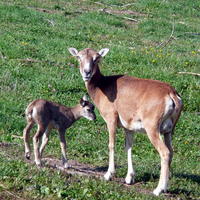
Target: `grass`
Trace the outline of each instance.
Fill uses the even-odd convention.
[[[43,1],[1,0],[0,5],[0,115],[0,141],[6,143],[14,143],[18,145],[11,148],[11,154],[15,155],[16,159],[7,156],[6,151],[0,151],[0,197],[7,199],[14,198],[10,193],[25,199],[158,199],[200,199],[200,152],[199,148],[200,116],[196,112],[200,112],[200,78],[195,76],[178,74],[179,70],[200,73],[200,11],[200,3],[186,0],[168,1],[147,0],[133,1],[111,0],[107,1],[101,0],[99,5],[92,0],[79,1],[49,0]],[[15,136],[21,136],[25,123],[23,113],[28,103],[37,98],[44,98],[71,106],[76,104],[86,91],[78,69],[76,60],[69,54],[67,47],[75,47],[79,50],[88,47],[98,50],[105,47],[110,48],[110,52],[102,62],[101,69],[104,74],[127,74],[139,77],[155,79],[167,82],[174,86],[183,98],[184,108],[173,138],[173,144],[175,153],[172,165],[173,172],[170,182],[169,196],[162,195],[157,198],[142,190],[152,191],[158,182],[160,161],[157,153],[149,142],[146,136],[141,134],[136,134],[133,155],[136,173],[136,182],[141,184],[134,186],[128,188],[114,182],[106,182],[98,179],[67,175],[47,168],[39,169],[23,161],[23,141]],[[95,123],[82,119],[67,131],[66,136],[68,143],[68,158],[100,167],[108,165],[108,150],[107,146],[108,136],[104,121],[96,110],[97,119]],[[124,136],[120,128],[117,135],[116,158],[117,165],[123,167],[117,168],[117,177],[125,178],[127,167],[126,155],[124,151]],[[52,132],[50,140],[44,155],[60,158],[60,150],[57,132]],[[134,11],[136,14],[120,14],[110,15],[100,11],[104,8],[120,11]],[[123,18],[124,16],[136,19],[139,22],[132,22]],[[174,25],[173,39],[166,44],[171,34]]]

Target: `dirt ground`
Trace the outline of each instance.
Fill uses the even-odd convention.
[[[59,170],[63,172],[65,174],[77,175],[82,176],[92,177],[100,179],[103,179],[103,176],[107,169],[107,166],[96,167],[88,164],[81,163],[75,160],[68,160],[70,168],[66,169],[63,167],[62,162],[61,160],[50,157],[45,157],[42,159],[43,165],[43,167],[51,168],[53,170]],[[15,143],[1,143],[0,141],[0,151],[3,155],[12,160],[16,159],[21,160],[31,165],[35,165],[34,161],[25,159],[23,149],[24,148],[20,145]],[[142,188],[142,182],[136,183],[132,185],[128,185],[124,182],[124,178],[113,178],[112,181],[124,186],[128,189],[132,187],[134,187],[138,193],[149,194],[153,191],[151,191]],[[167,193],[164,195],[173,199],[172,195]],[[0,200],[1,200],[2,195],[1,197],[0,195]]]

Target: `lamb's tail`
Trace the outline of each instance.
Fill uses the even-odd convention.
[[[27,121],[31,121],[33,118],[32,119],[33,107],[33,103],[31,102],[27,107],[25,111],[25,114]]]

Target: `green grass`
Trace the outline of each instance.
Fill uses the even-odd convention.
[[[151,192],[158,182],[160,158],[145,135],[137,134],[133,151],[133,157],[136,173],[136,181],[140,183],[141,192],[138,192],[138,185],[127,188],[114,182],[106,182],[101,180],[63,174],[46,168],[40,170],[24,162],[22,158],[23,152],[23,141],[15,136],[22,136],[22,131],[25,126],[24,111],[29,102],[37,98],[44,98],[71,106],[76,104],[86,91],[77,67],[78,63],[70,54],[67,49],[72,46],[80,50],[89,47],[99,50],[106,47],[110,48],[110,52],[101,63],[101,69],[104,74],[127,74],[139,77],[155,79],[167,82],[174,86],[183,98],[184,108],[173,138],[173,144],[175,153],[172,165],[172,176],[170,180],[170,197],[162,195],[156,199],[172,198],[172,199],[198,199],[200,195],[200,135],[200,115],[196,114],[200,111],[200,78],[195,76],[177,74],[181,71],[200,73],[200,3],[196,1],[183,0],[171,1],[143,0],[137,1],[101,0],[102,5],[98,4],[93,0],[80,1],[48,0],[44,1],[2,0],[0,6],[0,141],[19,144],[15,159],[7,157],[4,152],[0,152],[0,197],[4,195],[7,199],[11,198],[6,190],[27,199],[118,199],[155,199],[151,194],[142,192],[143,189]],[[68,158],[100,167],[106,167],[108,163],[108,134],[103,120],[96,109],[97,119],[95,123],[83,119],[67,130],[66,137],[68,144]],[[124,137],[123,132],[120,128],[117,135],[116,154],[116,162],[119,167],[116,176],[121,178],[125,177],[127,168],[126,154],[124,150]],[[50,140],[44,155],[60,158],[60,149],[58,137],[56,132],[52,132]],[[100,10],[106,8],[116,10],[128,10],[135,11],[134,15],[127,14],[109,15]],[[123,16],[130,17],[138,20],[137,23],[126,20]],[[167,43],[174,27],[173,35],[174,39]]]

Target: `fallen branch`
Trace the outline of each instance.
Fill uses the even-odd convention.
[[[134,5],[136,3],[127,3],[129,4],[125,4],[119,7],[125,7]]]
[[[31,63],[41,63],[43,61],[33,59],[31,58],[27,58],[23,59],[15,59],[22,62]]]
[[[172,28],[172,29],[170,37],[169,36],[168,40],[162,42],[158,45],[156,46],[158,47],[162,47],[160,46],[164,47],[168,44],[173,40],[175,40],[175,37],[173,35],[174,33],[175,25],[173,21]]]
[[[23,136],[13,135],[11,136],[15,138],[23,139]]]
[[[46,19],[46,20],[50,25],[55,26],[55,22],[52,20]]]
[[[100,9],[100,11],[101,11],[110,15],[111,15],[125,19],[131,21],[138,22],[138,20],[131,18],[123,16],[121,16],[114,14],[111,12],[107,10],[106,9],[105,7],[104,9]]]
[[[21,144],[15,143],[10,143],[0,142],[0,147],[9,147],[14,145],[21,146]]]
[[[130,3],[122,5],[112,5],[106,4],[99,2],[93,2],[96,4],[105,6],[110,7],[123,7],[121,8],[129,6],[136,4],[134,3]]]
[[[67,174],[74,175],[85,176],[90,177],[94,177],[99,178],[100,176],[94,173],[90,173],[79,170],[75,168],[67,169],[63,168],[65,167],[57,166],[50,166],[48,167],[56,169],[66,172]]]
[[[37,11],[51,14],[57,13],[58,11],[46,9],[44,8],[33,7],[29,7],[27,8],[33,9]]]
[[[122,18],[123,18],[130,21],[138,22],[138,20],[131,18],[123,16]]]
[[[106,6],[104,5],[109,6],[106,4],[104,4],[100,2],[93,2],[96,4]]]
[[[200,36],[200,33],[190,32],[187,32],[183,33],[177,36],[178,37],[180,37],[186,35],[199,36]]]
[[[0,57],[1,59],[5,59],[6,57],[3,52],[0,51]]]
[[[178,72],[178,74],[187,74],[196,76],[200,76],[200,74],[199,73],[187,72]]]
[[[30,58],[27,58],[23,59],[13,59],[19,61],[23,63],[29,63],[27,64],[34,63],[41,63],[50,64],[56,66],[62,66],[66,64],[64,63],[58,63],[54,61],[46,60],[38,60]]]

